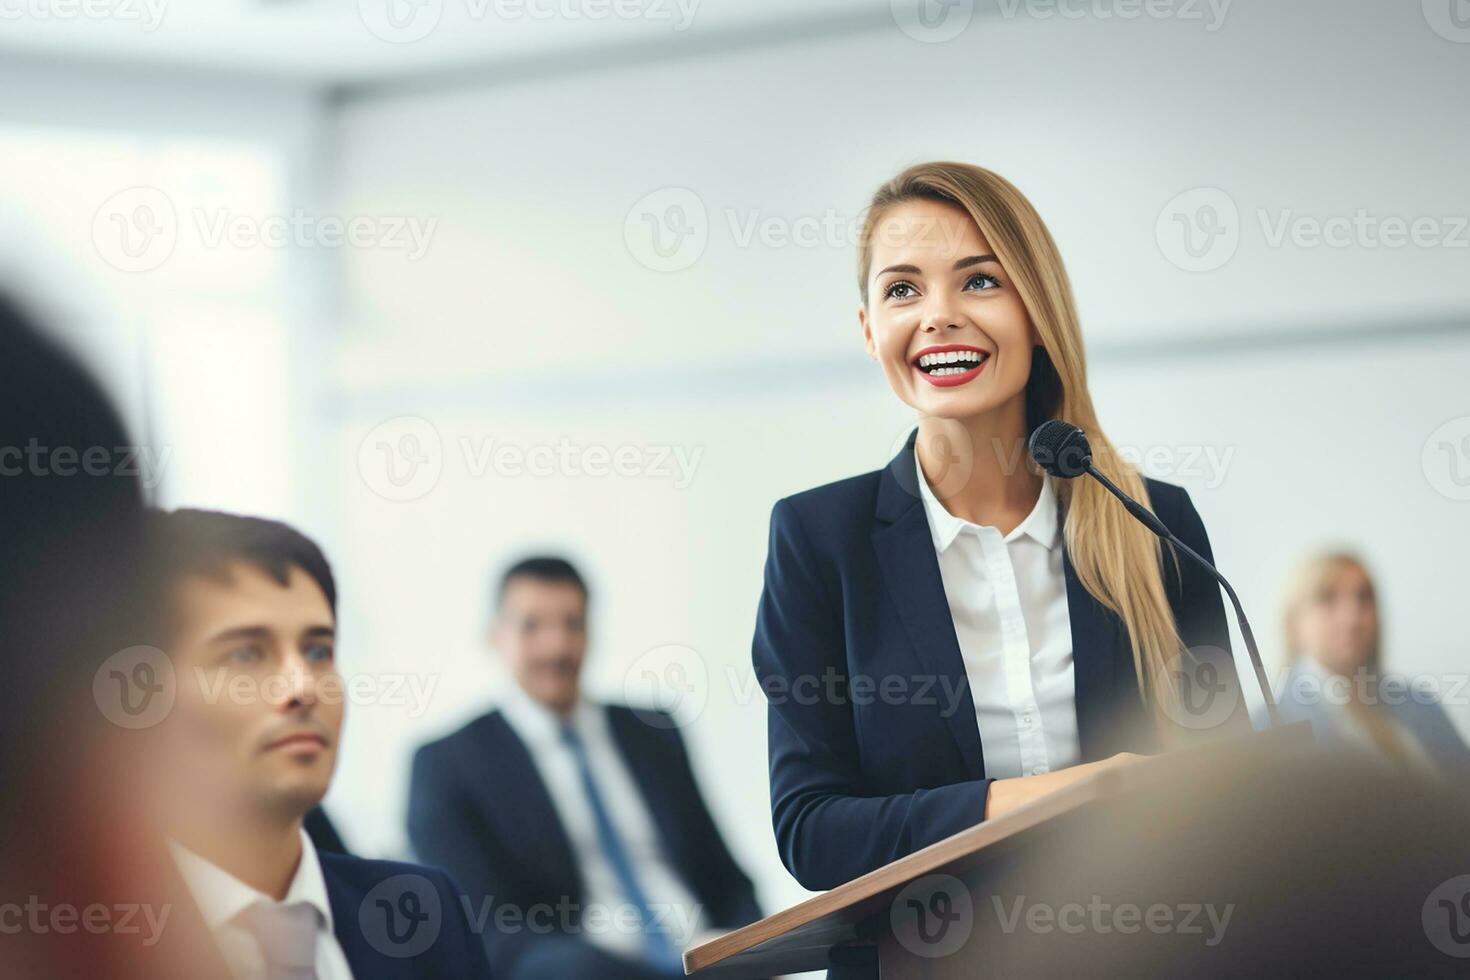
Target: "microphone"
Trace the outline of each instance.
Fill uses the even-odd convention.
[[[1041,468],[1052,476],[1068,479],[1087,474],[1099,482],[1124,505],[1128,512],[1159,537],[1186,554],[1213,576],[1229,596],[1273,728],[1280,725],[1280,718],[1248,619],[1233,587],[1213,565],[1181,540],[1152,512],[1126,494],[1093,466],[1091,450],[1085,433],[1079,428],[1065,421],[1053,419],[1043,423],[1034,430],[1028,441],[1029,454]]]

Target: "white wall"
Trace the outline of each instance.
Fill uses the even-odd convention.
[[[219,218],[242,219],[254,226],[320,199],[322,95],[304,86],[9,58],[0,64],[0,90],[13,94],[0,105],[0,180],[6,203],[0,218],[0,272],[6,285],[61,331],[111,386],[142,449],[157,461],[162,483],[149,487],[158,503],[222,507],[301,518],[321,503],[319,492],[303,485],[315,421],[319,354],[330,280],[320,251],[295,251],[212,239]],[[150,227],[164,230],[146,246],[131,223],[135,206],[152,207]],[[140,253],[134,265],[120,251],[119,217]]]
[[[1470,413],[1461,382],[1469,353],[1467,248],[1272,247],[1257,215],[1440,217],[1465,216],[1466,106],[1451,96],[1470,80],[1470,49],[1433,33],[1416,4],[1235,2],[1217,31],[1183,20],[1084,21],[991,15],[946,44],[920,44],[896,30],[478,88],[346,100],[337,118],[337,207],[438,220],[430,250],[416,262],[388,249],[346,255],[346,339],[334,366],[336,446],[324,491],[343,494],[333,538],[345,582],[347,655],[380,671],[413,666],[440,679],[427,711],[360,710],[338,794],[349,833],[377,847],[401,847],[404,785],[411,746],[483,709],[499,679],[480,643],[489,573],[509,555],[537,545],[563,546],[591,566],[598,592],[596,687],[620,696],[647,650],[672,642],[692,649],[709,685],[687,734],[718,816],[774,908],[802,895],[777,863],[767,813],[763,702],[745,685],[769,506],[779,495],[883,464],[906,428],[906,416],[860,353],[851,247],[841,234],[811,246],[740,240],[738,230],[766,218],[787,231],[854,217],[877,182],[908,163],[939,156],[983,163],[1011,176],[1036,202],[1062,246],[1080,299],[1102,419],[1118,443],[1165,452],[1161,475],[1189,486],[1263,639],[1274,648],[1274,595],[1291,559],[1324,539],[1361,546],[1384,578],[1391,662],[1401,669],[1444,676],[1461,670],[1457,606],[1470,507],[1435,491],[1420,452],[1437,426]],[[680,491],[656,479],[471,475],[460,440],[556,445],[562,437],[579,445],[683,446],[704,451],[694,482]],[[1241,216],[1238,252],[1215,271],[1184,272],[1178,239],[1155,234],[1171,198],[1201,186],[1223,189]],[[441,439],[439,484],[410,502],[384,501],[380,462],[358,468],[359,446],[412,432],[402,415],[425,420]],[[652,271],[642,239],[625,239],[625,222],[668,219],[676,202],[709,239],[701,258],[680,271]]]

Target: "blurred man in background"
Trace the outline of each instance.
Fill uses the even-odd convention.
[[[419,858],[450,870],[491,917],[485,937],[497,977],[679,977],[682,951],[700,930],[736,928],[760,917],[753,886],[727,849],[702,799],[675,722],[662,713],[591,703],[581,694],[580,677],[587,650],[588,587],[575,567],[561,558],[537,557],[518,562],[502,575],[498,588],[490,642],[503,655],[515,681],[500,706],[453,734],[420,749],[414,760],[408,829]]]
[[[169,600],[161,637],[175,673],[178,700],[159,725],[161,776],[157,799],[176,863],[231,973],[243,980],[487,977],[484,951],[469,927],[462,895],[442,872],[394,862],[374,861],[317,851],[302,823],[327,792],[335,765],[343,718],[344,688],[336,664],[336,588],[330,567],[316,544],[283,523],[206,511],[180,510],[157,518],[157,543]]]

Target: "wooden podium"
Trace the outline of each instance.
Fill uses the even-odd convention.
[[[1004,816],[981,823],[807,901],[684,952],[684,967],[690,976],[736,980],[827,969],[845,953],[876,954],[882,980],[1028,975],[1024,967],[1038,938],[1035,928],[1016,927],[1026,911],[1010,897],[1044,894],[1047,909],[1085,900],[1088,882],[1067,882],[1072,894],[1061,894],[1055,882],[1067,880],[1066,868],[1039,875],[1034,871],[1052,842],[1088,834],[1107,808],[1146,792],[1169,794],[1205,780],[1242,779],[1312,741],[1309,727],[1300,723],[1228,741],[1176,752],[1103,771]]]

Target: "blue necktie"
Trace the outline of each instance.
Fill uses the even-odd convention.
[[[672,976],[683,976],[682,957],[667,933],[653,924],[653,912],[637,879],[630,859],[593,778],[584,743],[572,727],[563,725],[560,735],[575,759],[596,827],[599,844],[626,898],[638,911],[641,918],[646,959],[651,965]]]

